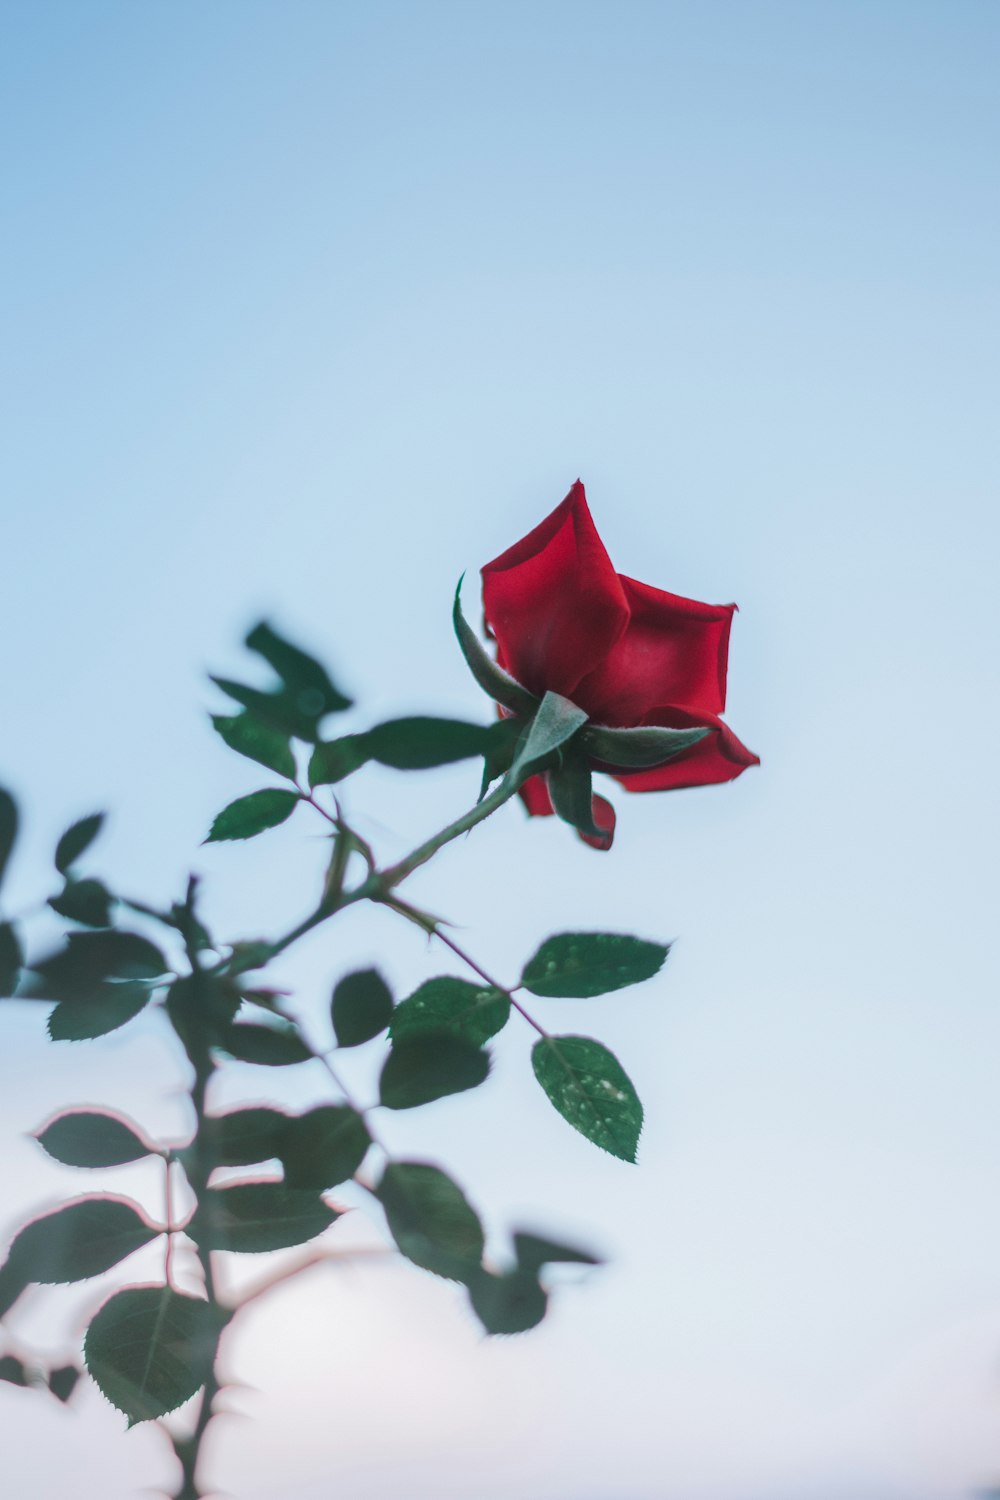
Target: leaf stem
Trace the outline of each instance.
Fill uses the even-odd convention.
[[[175,1231],[171,1175],[172,1167],[172,1157],[170,1152],[166,1152],[163,1157],[165,1177],[164,1182],[164,1198],[166,1241],[164,1271],[164,1279],[168,1287],[175,1291],[172,1274]]]
[[[474,972],[489,986],[499,991],[507,996],[513,1008],[543,1037],[549,1037],[548,1033],[516,998],[513,990],[501,984],[493,978],[448,934],[442,930],[440,926],[436,925],[432,930],[434,936],[449,948]]]

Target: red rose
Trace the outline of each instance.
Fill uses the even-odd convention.
[[[579,816],[580,776],[593,770],[606,771],[630,791],[666,790],[729,781],[759,759],[737,739],[719,717],[725,706],[728,641],[735,605],[708,605],[670,594],[616,573],[590,516],[583,485],[578,480],[564,501],[534,530],[482,569],[485,620],[497,643],[497,663],[537,700],[549,691],[571,701],[589,717],[565,763],[526,782],[520,793],[531,815],[571,814],[575,790],[577,814],[569,816],[589,844],[610,848],[615,822],[614,810],[603,798],[593,797],[590,816]],[[524,711],[516,700],[505,705],[507,712]],[[571,772],[578,778],[575,788],[568,785]]]

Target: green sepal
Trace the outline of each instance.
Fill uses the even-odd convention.
[[[488,742],[483,752],[484,766],[479,801],[483,800],[491,784],[510,769],[516,756],[522,738],[526,735],[529,725],[528,721],[517,717],[504,717],[491,726],[488,732]]]
[[[556,757],[587,722],[586,712],[561,695],[547,691],[532,720],[526,734],[520,743],[509,774],[522,783],[531,775],[557,762]]]
[[[705,727],[681,729],[655,726],[628,728],[613,728],[590,724],[580,736],[581,749],[589,758],[620,769],[636,769],[651,768],[665,763],[716,731]]]
[[[523,717],[530,717],[538,707],[539,699],[497,664],[485,649],[463,616],[460,599],[463,576],[456,590],[453,611],[453,625],[464,657],[476,682],[495,702]]]
[[[561,820],[569,824],[582,834],[597,838],[606,837],[606,831],[599,828],[593,818],[592,806],[593,802],[592,777],[588,763],[580,756],[567,754],[561,765],[551,768],[545,776],[554,811]]]

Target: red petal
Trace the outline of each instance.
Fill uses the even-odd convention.
[[[713,715],[722,712],[725,702],[728,644],[734,605],[716,606],[682,598],[623,577],[621,583],[630,608],[629,625],[597,667],[578,685],[576,700],[597,722],[614,726],[639,725],[656,705],[683,704]]]
[[[581,833],[578,835],[585,844],[599,850],[609,850],[613,842],[616,823],[616,815],[614,807],[605,799],[595,794],[592,798],[592,815],[595,824],[603,830],[603,837],[597,837]]]
[[[748,767],[759,763],[759,758],[739,741],[729,728],[716,715],[680,708],[655,709],[646,719],[647,723],[675,727],[706,726],[716,731],[662,766],[631,772],[608,772],[629,791],[648,791],[676,789],[725,782],[734,779]]]
[[[528,535],[482,569],[485,616],[498,642],[498,657],[516,679],[540,696],[549,689],[573,699],[578,682],[600,664],[627,626],[629,612],[621,584],[590,516],[583,486],[578,480],[564,501]]]
[[[545,780],[541,774],[532,777],[522,785],[518,793],[531,816],[549,816],[554,814],[554,810]]]

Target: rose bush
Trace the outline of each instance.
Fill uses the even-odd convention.
[[[500,710],[509,716],[525,712],[525,703],[555,692],[585,711],[590,721],[553,768],[526,781],[520,793],[531,815],[562,815],[593,847],[610,848],[616,817],[610,803],[590,792],[590,772],[607,772],[629,791],[669,790],[728,781],[759,761],[720,719],[725,706],[729,634],[735,605],[709,605],[671,594],[616,573],[588,509],[583,483],[577,481],[561,504],[531,532],[482,569],[485,622],[496,643],[497,662],[523,691],[506,696]]]

